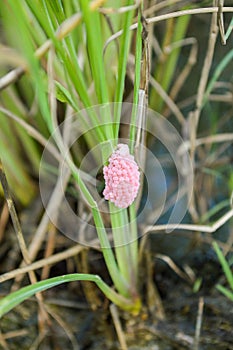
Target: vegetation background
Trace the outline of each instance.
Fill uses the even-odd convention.
[[[141,246],[140,289],[144,305],[143,310],[137,318],[120,312],[122,327],[120,333],[114,329],[118,321],[108,313],[108,302],[91,283],[74,282],[45,292],[41,298],[27,300],[1,319],[0,348],[5,349],[119,349],[119,343],[129,349],[214,349],[233,349],[232,336],[232,302],[215,288],[218,283],[226,287],[231,277],[224,275],[212,243],[216,239],[228,263],[228,268],[232,269],[232,245],[233,239],[232,220],[225,220],[226,215],[231,216],[233,181],[232,157],[233,151],[233,76],[232,71],[233,49],[232,41],[233,11],[231,1],[187,1],[183,0],[157,1],[104,1],[54,0],[1,0],[0,5],[0,29],[1,35],[0,56],[0,156],[20,220],[30,260],[29,269],[35,271],[37,280],[75,272],[95,273],[111,283],[100,251],[85,248],[62,235],[46,216],[39,194],[39,170],[43,149],[53,130],[53,122],[62,123],[72,114],[94,105],[109,102],[137,102],[137,95],[143,76],[140,72],[141,57],[136,29],[130,31],[130,26],[137,23],[139,8],[147,20],[149,76],[148,87],[148,106],[165,117],[174,125],[187,143],[194,169],[194,194],[184,222],[193,225],[202,225],[203,230],[178,229],[170,234],[153,230]],[[22,255],[9,216],[9,209],[1,190],[0,245],[1,297],[29,283],[27,275],[18,272],[22,263]],[[72,205],[84,216],[90,215],[72,181],[66,185]],[[94,141],[88,137],[83,139],[82,149],[74,154],[77,166]],[[178,182],[172,171],[169,175],[171,195]],[[148,145],[156,155],[162,150],[148,138]],[[146,230],[147,222],[140,223],[140,230]],[[165,214],[158,223],[164,224],[168,218]],[[123,29],[123,35],[113,36]],[[91,10],[85,12],[88,2]],[[44,303],[43,313],[39,306]],[[141,201],[145,200],[146,189]]]

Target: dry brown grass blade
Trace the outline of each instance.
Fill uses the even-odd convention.
[[[191,45],[191,48],[187,62],[182,70],[171,88],[169,95],[169,98],[174,101],[185,82],[191,70],[195,64],[197,59],[198,47],[196,38],[192,37],[188,38],[185,38],[180,42],[180,46],[184,46]],[[163,112],[163,116],[167,117],[169,113],[167,107]],[[171,107],[170,110],[172,111]]]
[[[48,234],[48,238],[46,246],[45,251],[44,257],[45,259],[53,255],[54,250],[56,246],[56,239],[57,231],[56,227],[52,224],[49,225]],[[41,277],[42,280],[47,279],[49,276],[50,271],[51,267],[50,265],[45,265],[42,270]]]
[[[24,67],[18,67],[8,73],[2,77],[0,79],[0,91],[6,88],[11,84],[15,83],[17,81],[25,74],[26,70]]]
[[[150,16],[152,14],[156,13],[161,10],[170,6],[170,7],[183,2],[183,0],[172,0],[174,1],[168,0],[163,0],[158,3],[152,4],[151,5],[148,9],[145,9],[144,14],[146,16]]]
[[[122,350],[128,350],[128,349],[125,337],[120,320],[117,308],[114,304],[111,304],[110,306],[110,310],[113,321],[118,338],[120,345]]]
[[[177,11],[157,16],[150,18],[146,18],[147,24],[151,24],[160,22],[171,18],[175,18],[188,15],[209,14],[217,14],[219,10],[220,9],[216,6],[212,6],[214,7],[202,8],[201,8],[186,10]],[[106,50],[106,47],[113,41],[123,34],[123,33],[122,29],[113,35],[106,41],[105,45],[104,50]],[[233,12],[233,7],[223,7],[222,9],[222,13],[229,13]],[[137,23],[134,24],[130,26],[130,30],[135,30],[137,27]]]
[[[169,108],[174,114],[181,125],[184,124],[185,120],[185,118],[181,111],[175,103],[161,86],[151,75],[150,78],[150,82],[152,86],[155,90],[163,99]]]
[[[170,257],[162,254],[156,254],[155,257],[160,259],[164,261],[178,276],[190,283],[193,283],[194,281],[192,277],[191,279],[191,274],[189,274],[181,270],[174,262]]]
[[[9,211],[7,203],[6,202],[3,206],[2,211],[0,217],[0,243],[3,239],[3,238],[5,230],[9,217]]]
[[[50,142],[48,144],[48,140],[39,132],[33,127],[29,124],[13,113],[5,108],[0,106],[0,112],[1,112],[8,117],[15,121],[25,129],[29,135],[37,141],[44,147],[46,147],[46,148],[57,161],[62,163],[64,160],[62,156],[59,152],[57,148]],[[90,174],[86,173],[80,169],[79,171],[83,179],[93,185],[94,181],[94,179]],[[67,116],[68,121],[70,117],[73,112],[73,110],[71,110]]]
[[[141,2],[141,0],[135,0],[135,4],[126,6],[122,6],[117,8],[114,8],[110,7],[104,8],[105,7],[99,8],[99,12],[105,14],[109,15],[110,14],[121,14],[126,12],[135,10],[140,6]]]
[[[40,345],[44,339],[46,335],[45,333],[43,334],[38,334],[38,335],[30,347],[29,350],[38,350]]]
[[[56,147],[51,144],[52,143],[48,144],[48,140],[40,133],[33,127],[13,113],[5,108],[0,106],[0,112],[4,114],[6,116],[17,122],[20,125],[26,130],[28,134],[41,144],[42,146],[47,147],[47,148],[53,156],[53,157],[59,161],[60,159],[61,161],[61,157]]]
[[[205,144],[220,143],[225,142],[229,142],[233,141],[233,133],[222,133],[224,134],[219,134],[207,136],[206,137],[198,138],[195,141],[195,148]],[[190,141],[185,141],[182,145],[178,151],[181,155],[183,153],[181,152],[188,151],[186,150],[190,149],[191,145]]]
[[[11,339],[13,338],[27,335],[29,333],[28,329],[24,328],[22,329],[10,331],[4,334],[2,334],[3,339],[8,340],[6,339]]]
[[[212,225],[204,225],[184,224],[178,224],[180,223],[174,224],[169,224],[150,226],[146,226],[143,231],[143,234],[154,233],[160,231],[164,231],[168,233],[171,233],[171,231],[180,230],[186,230],[190,231],[201,232],[212,233],[216,231],[228,221],[233,217],[233,209],[231,209]]]
[[[23,258],[26,265],[29,265],[31,262],[30,257],[24,238],[20,223],[14,204],[10,191],[5,173],[4,172],[2,163],[0,158],[0,179],[9,211],[13,225],[18,241]],[[39,325],[40,330],[43,332],[45,328],[45,322],[48,322],[48,317],[47,313],[44,308],[43,302],[43,298],[41,293],[36,293],[36,297],[38,301],[40,311],[38,315]],[[38,282],[34,271],[28,271],[29,279],[32,284]]]
[[[53,255],[47,258],[42,259],[30,264],[31,265],[24,266],[14,270],[5,273],[1,275],[0,276],[0,283],[14,278],[19,275],[22,275],[29,272],[30,271],[34,271],[48,265],[52,265],[57,263],[58,262],[65,260],[70,257],[72,257],[78,254],[84,249],[87,247],[83,247],[78,244],[64,251]],[[92,242],[94,246],[98,242],[94,241],[89,243],[92,244]]]
[[[85,297],[85,299],[87,303],[93,311],[95,311],[100,307],[102,303],[100,299],[97,291],[98,291],[95,286],[92,282],[84,281],[80,281]],[[79,260],[77,256],[76,255],[75,260],[77,267],[77,271],[82,271],[82,273],[88,274],[90,273],[88,255],[88,250],[82,250],[79,255]]]
[[[10,350],[6,341],[3,334],[2,333],[0,329],[0,345],[1,345],[3,350]]]
[[[210,69],[212,64],[215,47],[216,42],[218,33],[217,18],[217,14],[213,12],[212,17],[211,24],[209,34],[209,39],[205,57],[204,64],[202,70],[198,88],[196,102],[196,109],[195,109],[193,117],[195,121],[196,128],[197,128],[200,116],[202,105],[204,95],[209,75]],[[196,139],[196,135],[194,135],[194,140]],[[214,0],[215,4],[216,0]]]
[[[202,321],[203,316],[204,302],[204,298],[202,297],[199,298],[198,310],[196,323],[195,334],[193,348],[193,350],[198,350],[199,348],[200,337]]]
[[[166,20],[170,18],[174,18],[186,15],[191,15],[209,13],[219,13],[219,7],[215,6],[217,7],[201,8],[188,10],[178,11],[146,19],[148,24],[155,23]],[[57,37],[60,41],[69,34],[76,26],[80,24],[82,17],[80,13],[78,13],[66,20],[60,26],[57,31]],[[26,71],[25,67],[18,67],[8,73],[0,79],[0,91],[4,89],[11,84],[17,81]],[[47,53],[50,48],[52,44],[52,40],[47,40],[41,47],[37,49],[35,53],[36,57],[41,58]],[[92,10],[98,9],[106,0],[97,0],[92,2],[90,6]],[[105,50],[109,43],[117,38],[122,35],[123,31],[119,31],[110,37],[106,43],[104,50]],[[229,12],[233,12],[233,7],[221,7],[221,13]],[[131,30],[135,30],[137,27],[137,22],[130,27]]]
[[[30,264],[30,258],[28,252],[23,235],[21,227],[16,211],[11,194],[9,188],[8,184],[1,160],[0,158],[0,180],[4,193],[13,225],[18,241],[24,260],[26,264]],[[35,281],[35,278],[31,275],[32,283],[36,282]]]
[[[224,24],[223,11],[222,11],[224,4],[224,0],[218,0],[218,3],[217,4],[219,9],[218,14],[218,23],[221,39],[222,44],[225,45],[226,45],[225,33]]]
[[[156,313],[156,318],[160,320],[165,320],[165,312],[160,294],[153,280],[154,270],[154,263],[150,251],[145,251],[144,254],[144,263],[146,267],[146,292],[147,302],[148,308],[151,314]]]
[[[58,175],[58,179],[53,192],[51,196],[50,197],[49,202],[47,206],[47,212],[45,210],[45,212],[38,226],[31,242],[28,249],[30,260],[33,261],[36,257],[45,238],[46,232],[47,234],[47,229],[50,222],[50,218],[46,212],[52,213],[50,212],[55,213],[58,209],[63,197],[63,195],[60,190],[60,185],[61,181],[65,189],[70,176],[70,174],[68,170],[65,175],[64,173],[62,179]],[[14,287],[18,287],[19,284],[23,277],[23,275],[18,275],[16,279]],[[24,262],[22,262],[20,266],[24,266]]]
[[[199,82],[197,93],[196,102],[196,106],[194,111],[190,112],[188,119],[189,119],[189,134],[191,146],[190,149],[190,156],[193,166],[195,163],[195,151],[196,153],[195,143],[197,136],[197,131],[199,123],[200,116],[202,108],[202,104],[206,87],[213,58],[215,46],[217,38],[218,33],[217,18],[217,13],[213,11],[209,33],[209,39],[203,66]],[[189,210],[190,214],[192,217],[193,222],[198,222],[199,216],[195,200],[194,193],[191,198]],[[213,6],[216,5],[216,0],[213,1]]]
[[[46,310],[54,319],[64,331],[69,339],[72,345],[72,349],[75,350],[79,350],[80,348],[77,341],[75,336],[70,328],[70,324],[69,326],[64,320],[61,315],[60,315],[50,307],[51,306],[46,305]]]
[[[161,320],[165,320],[165,313],[162,302],[161,298],[155,285],[153,281],[154,267],[150,251],[147,247],[148,243],[148,235],[144,235],[140,241],[139,252],[139,281],[141,275],[146,284],[146,296],[148,309],[149,309],[151,314],[156,313],[156,317]]]
[[[10,350],[10,348],[7,343],[7,340],[11,340],[12,343],[14,338],[23,337],[27,336],[29,332],[28,329],[22,328],[23,329],[19,329],[7,332],[8,333],[1,333],[1,330],[0,333],[0,345],[3,347],[0,349],[6,350]]]

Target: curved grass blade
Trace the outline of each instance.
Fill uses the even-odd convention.
[[[139,302],[136,303],[129,299],[125,298],[118,294],[105,283],[98,275],[84,274],[69,274],[44,280],[28,286],[24,287],[17,291],[10,294],[1,300],[0,301],[0,318],[5,314],[21,303],[34,295],[39,292],[46,290],[64,283],[75,281],[90,281],[95,283],[101,290],[105,294],[107,298],[117,305],[121,307],[126,310],[135,310],[140,308]]]

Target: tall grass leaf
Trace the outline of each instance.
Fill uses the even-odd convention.
[[[108,90],[107,86],[103,61],[103,49],[102,36],[100,22],[100,14],[96,11],[92,11],[88,2],[84,0],[80,0],[80,4],[83,16],[83,22],[84,20],[87,36],[87,46],[89,58],[90,65],[95,85],[95,89],[98,100],[100,104],[109,102],[108,94]]]
[[[119,52],[118,70],[117,77],[117,81],[115,97],[115,102],[123,102],[123,97],[125,82],[127,63],[129,52],[130,44],[131,32],[129,28],[132,22],[134,11],[129,11],[122,15],[123,19],[123,33],[120,39]],[[116,104],[116,109],[114,117],[114,122],[116,123],[115,132],[115,138],[117,139],[118,137],[120,122],[121,113],[120,104]],[[126,6],[132,5],[135,1],[128,0]]]

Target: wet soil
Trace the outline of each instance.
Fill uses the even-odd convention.
[[[166,264],[153,262],[153,271],[152,282],[157,289],[161,297],[165,315],[164,320],[158,319],[159,314],[153,299],[148,306],[146,286],[142,288],[142,297],[144,301],[143,311],[137,317],[125,314],[119,311],[122,327],[129,350],[171,350],[175,349],[224,350],[233,350],[233,304],[216,290],[215,286],[217,282],[225,283],[220,268],[216,261],[201,259],[193,259],[192,264],[189,258],[189,263],[193,271],[199,271],[199,277],[203,278],[199,292],[194,293],[191,285],[176,275]],[[93,305],[96,309],[91,308],[87,302],[82,283],[75,282],[52,289],[44,293],[44,297],[46,309],[50,315],[50,321],[46,325],[43,335],[40,340],[41,330],[38,326],[38,306],[35,298],[28,300],[3,317],[1,321],[1,331],[6,340],[0,344],[0,349],[14,350],[19,349],[30,350],[35,349],[44,350],[57,349],[98,350],[102,349],[109,350],[121,349],[110,313],[108,304],[96,287],[89,283],[88,287],[98,301],[100,305]],[[203,298],[204,303],[198,347],[195,348],[195,336],[200,298]],[[97,269],[103,270],[103,262],[98,254]],[[61,263],[61,267],[53,267],[52,274],[65,268]],[[4,289],[8,289],[10,283],[4,283]]]

